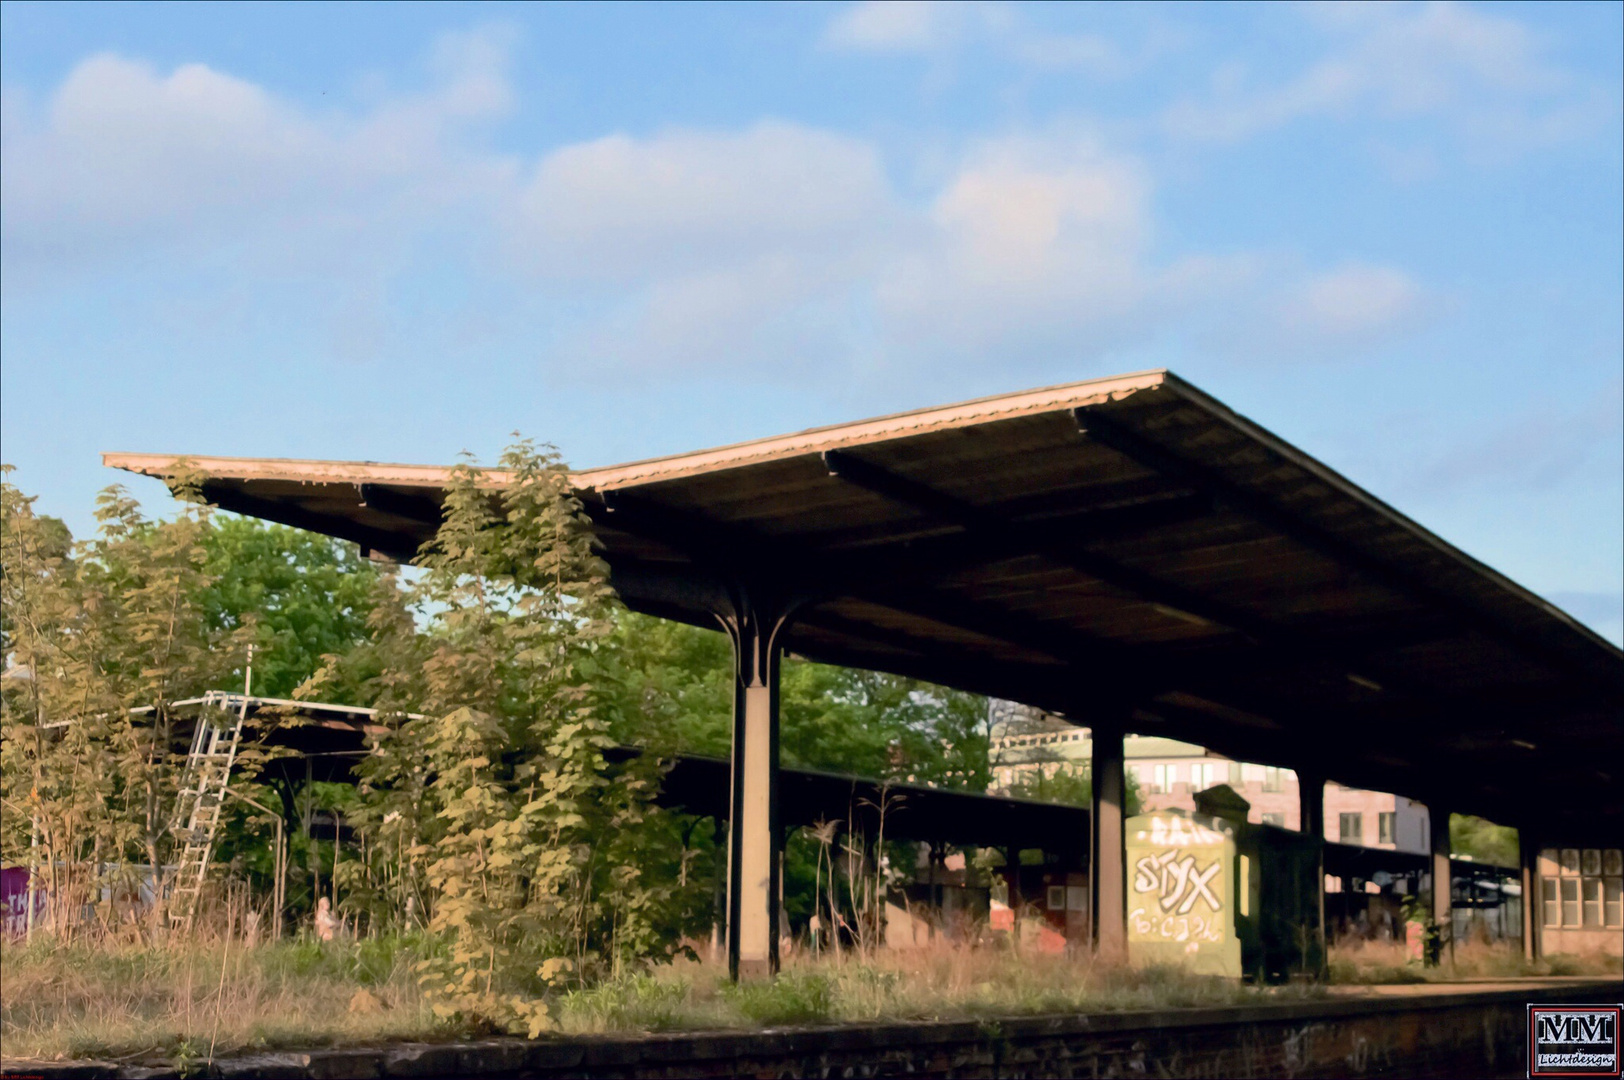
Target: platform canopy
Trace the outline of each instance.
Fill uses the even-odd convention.
[[[713,628],[742,582],[793,607],[783,647],[811,659],[902,674],[1041,707],[1086,726],[1094,716],[1126,716],[1131,730],[1191,741],[1243,760],[1274,764],[1569,839],[1624,835],[1624,653],[1556,607],[1460,551],[1312,458],[1168,372],[1155,371],[1018,393],[573,474],[622,597],[637,610]],[[329,534],[395,558],[409,558],[436,528],[448,467],[188,456],[210,501],[226,509]],[[180,455],[106,454],[106,464],[157,477],[173,476]]]

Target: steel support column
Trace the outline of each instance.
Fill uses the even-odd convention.
[[[1445,948],[1452,952],[1453,944],[1451,847],[1449,811],[1435,804],[1428,804],[1431,857],[1432,894],[1431,901],[1431,914],[1438,933],[1439,961]]]
[[[1126,959],[1126,862],[1124,829],[1125,793],[1124,733],[1120,722],[1094,723],[1091,731],[1092,761],[1091,866],[1093,940],[1097,955],[1108,960]]]
[[[1538,877],[1538,845],[1536,837],[1525,827],[1518,832],[1519,838],[1522,898],[1521,912],[1522,947],[1525,960],[1531,963],[1538,961],[1542,954],[1538,937],[1540,924],[1540,883]]]
[[[1316,903],[1313,909],[1315,922],[1309,929],[1309,954],[1303,957],[1305,969],[1322,977],[1328,973],[1328,952],[1326,939],[1324,845],[1325,838],[1324,800],[1325,778],[1321,775],[1300,768],[1297,773],[1299,793],[1299,831],[1315,844],[1316,855],[1313,872],[1313,886]]]
[[[732,613],[719,617],[733,644],[735,676],[731,761],[732,780],[728,862],[727,953],[731,978],[773,975],[779,967],[778,942],[781,833],[778,813],[780,636],[788,621],[787,605],[763,603],[761,597],[740,588],[734,592]]]

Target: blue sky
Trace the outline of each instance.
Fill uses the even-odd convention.
[[[576,466],[603,464],[1026,387],[1165,365],[1362,484],[1458,545],[1553,599],[1616,641],[1624,637],[1624,167],[1620,4],[1290,6],[727,5],[36,5],[0,6],[3,149],[0,177],[0,450],[42,507],[85,531],[105,449],[445,463],[465,448],[490,459],[513,431],[555,442]]]

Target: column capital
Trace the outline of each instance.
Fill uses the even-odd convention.
[[[732,641],[737,677],[744,686],[762,685],[775,678],[776,661],[784,633],[792,621],[796,610],[805,605],[809,598],[770,586],[739,579],[726,584],[726,601],[713,615]]]

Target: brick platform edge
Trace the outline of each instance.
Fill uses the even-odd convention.
[[[923,1022],[757,1031],[421,1044],[239,1056],[191,1066],[189,1077],[279,1078],[479,1077],[877,1077],[911,1075],[966,1077],[1519,1077],[1526,1071],[1526,1003],[1617,1002],[1624,998],[1624,982],[1588,980],[1565,985],[1409,996],[1384,996],[1234,1008],[1030,1017],[978,1022]],[[40,1062],[0,1060],[0,1076],[70,1080],[121,1077],[144,1080],[181,1075],[172,1069],[140,1068],[101,1062]]]

